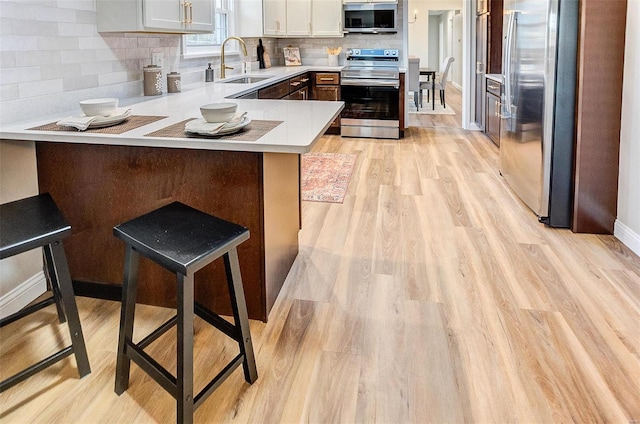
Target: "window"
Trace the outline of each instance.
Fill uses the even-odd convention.
[[[233,33],[235,17],[234,12],[234,0],[214,0],[214,12],[215,32],[212,34],[189,34],[183,36],[183,56],[196,56],[218,54],[222,43],[229,35]],[[226,46],[227,52],[232,52],[239,51],[235,42]]]

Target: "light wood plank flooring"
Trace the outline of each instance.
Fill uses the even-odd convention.
[[[640,259],[611,236],[582,235],[544,227],[510,191],[498,173],[498,150],[484,135],[461,130],[453,125],[435,125],[433,116],[428,127],[411,127],[402,141],[323,137],[315,151],[358,153],[355,171],[344,204],[304,202],[300,253],[267,324],[251,321],[260,379],[252,386],[246,384],[239,369],[195,413],[195,422],[278,423],[308,422],[321,423],[433,423],[580,422],[637,423],[640,419]],[[119,397],[113,393],[119,307],[118,303],[78,297],[93,373],[78,381],[74,360],[69,358],[0,395],[0,423],[174,423],[175,401],[134,365],[129,390]],[[57,325],[53,306],[29,319],[1,329],[2,376],[48,352],[68,338],[65,327]],[[233,343],[196,321],[196,387],[201,387],[234,353]],[[170,310],[139,306],[136,334],[141,336],[170,316]],[[170,367],[173,361],[172,331],[149,347],[158,361]]]

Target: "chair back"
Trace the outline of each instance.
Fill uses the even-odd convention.
[[[445,58],[441,65],[440,72],[440,77],[439,82],[444,86],[446,83],[451,64],[453,61],[454,63],[455,58],[450,56],[450,57]]]
[[[420,58],[415,57],[411,57],[407,59],[409,63],[408,72],[408,91],[413,92],[417,92],[420,88],[420,84],[419,80],[420,74],[419,67],[420,69]]]

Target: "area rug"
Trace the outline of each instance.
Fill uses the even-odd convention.
[[[337,203],[343,203],[349,184],[357,158],[357,154],[321,153],[309,153],[302,155],[301,170],[302,200],[309,201]]]
[[[411,92],[407,95],[408,99],[407,104],[408,113],[419,114],[434,114],[455,115],[456,113],[449,106],[443,107],[439,100],[439,95],[436,91],[436,98],[435,109],[434,111],[432,103],[427,101],[427,94],[425,90],[423,93],[423,105],[418,111],[413,100],[413,93]]]

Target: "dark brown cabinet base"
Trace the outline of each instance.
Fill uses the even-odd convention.
[[[111,234],[114,226],[174,201],[179,201],[205,212],[249,228],[251,238],[240,245],[238,251],[249,317],[265,321],[298,252],[298,236],[300,217],[299,200],[299,154],[237,152],[40,142],[36,144],[39,191],[51,193],[73,230],[65,246],[73,282],[99,283],[85,285],[98,298],[100,290],[114,293],[109,288],[120,287],[123,278],[124,244]],[[162,306],[174,306],[176,299],[175,275],[143,259],[140,264],[140,287],[138,297],[140,302]],[[231,315],[222,263],[215,262],[195,274],[197,300],[220,314]]]

